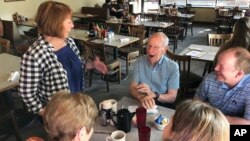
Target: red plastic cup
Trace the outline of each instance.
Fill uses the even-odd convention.
[[[137,127],[141,127],[146,125],[146,109],[142,107],[138,107],[136,110],[136,115],[137,123]]]
[[[139,141],[150,141],[150,135],[151,129],[149,127],[145,126],[140,126],[142,127],[138,127],[138,129]]]

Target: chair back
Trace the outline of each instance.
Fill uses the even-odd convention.
[[[230,33],[232,33],[233,25],[233,21],[234,23],[233,19],[234,15],[219,15],[217,19],[217,33],[222,33],[222,31],[224,31],[229,34]]]
[[[231,39],[233,35],[231,34],[207,34],[207,42],[209,46],[218,46],[218,47],[224,44],[227,40]]]
[[[190,89],[196,89],[200,84],[203,78],[200,76],[194,73],[190,72],[190,70],[191,56],[179,55],[173,54],[172,52],[168,51],[166,53],[169,58],[174,61],[179,65],[180,79],[180,90],[184,92],[184,93],[188,93]]]
[[[112,31],[116,34],[120,34],[121,25],[116,23],[106,23],[107,29],[113,30]]]
[[[174,61],[179,65],[179,70],[181,78],[184,80],[187,79],[185,80],[189,79],[190,69],[191,56],[178,55],[173,53],[168,50],[166,53],[169,58]]]
[[[0,52],[5,53],[10,53],[11,50],[10,45],[10,41],[6,39],[0,39],[0,45],[1,49],[0,47]]]
[[[136,25],[138,26],[132,25],[128,25],[129,33],[129,35],[135,37],[139,37],[139,41],[132,45],[135,46],[139,46],[139,51],[141,55],[144,53],[144,41],[146,33],[146,30],[144,30],[144,25]]]
[[[88,41],[82,41],[84,48],[85,51],[89,53],[85,55],[89,55],[85,58],[91,59],[93,60],[96,56],[99,57],[100,61],[103,61],[106,65],[106,59],[105,48],[104,44],[95,43]]]
[[[115,59],[108,59],[106,55],[105,46],[104,44],[94,43],[93,43],[89,41],[83,41],[83,45],[86,51],[87,50],[89,53],[88,58],[92,60],[96,57],[99,57],[100,61],[102,61],[106,66],[108,70],[108,72],[107,74],[103,74],[93,69],[90,70],[89,85],[90,87],[92,83],[92,73],[94,73],[98,75],[103,75],[105,77],[107,86],[107,91],[109,91],[109,75],[112,75],[117,74],[117,76],[119,84],[121,83],[121,64],[119,60]]]
[[[30,45],[28,41],[29,40],[26,40],[22,39],[21,34],[20,36],[19,31],[15,22],[12,21],[2,20],[3,24],[3,34],[4,32],[3,38],[4,38],[10,41],[13,46],[14,53],[18,54],[19,55],[23,53],[28,49]]]

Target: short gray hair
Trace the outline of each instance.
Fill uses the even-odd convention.
[[[165,33],[161,32],[157,32],[153,34],[150,36],[150,38],[154,36],[160,36],[162,40],[164,46],[167,48],[169,43],[169,39]]]

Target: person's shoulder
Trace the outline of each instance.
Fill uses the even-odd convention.
[[[178,67],[178,64],[174,61],[170,59],[166,56],[164,55],[162,59],[163,63],[165,63],[172,66]]]
[[[250,74],[248,74],[245,76],[245,80],[248,87],[249,86],[250,88]]]
[[[35,59],[40,60],[44,58],[48,58],[47,56],[51,54],[52,52],[53,54],[53,50],[51,46],[42,39],[40,38],[32,44],[28,50],[24,53],[23,57],[26,58],[31,58]]]

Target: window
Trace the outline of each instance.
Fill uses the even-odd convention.
[[[248,7],[250,3],[250,1],[248,0],[217,0],[217,6],[233,7],[237,6],[242,7]]]
[[[216,0],[187,0],[188,5],[189,4],[192,4],[192,6],[203,7],[215,7],[216,3]]]
[[[242,7],[250,7],[250,0],[161,0],[161,4],[173,4],[175,3],[180,6],[186,5],[186,3],[191,4],[193,5],[191,6],[198,7],[213,7],[218,6],[233,7],[237,6]]]

